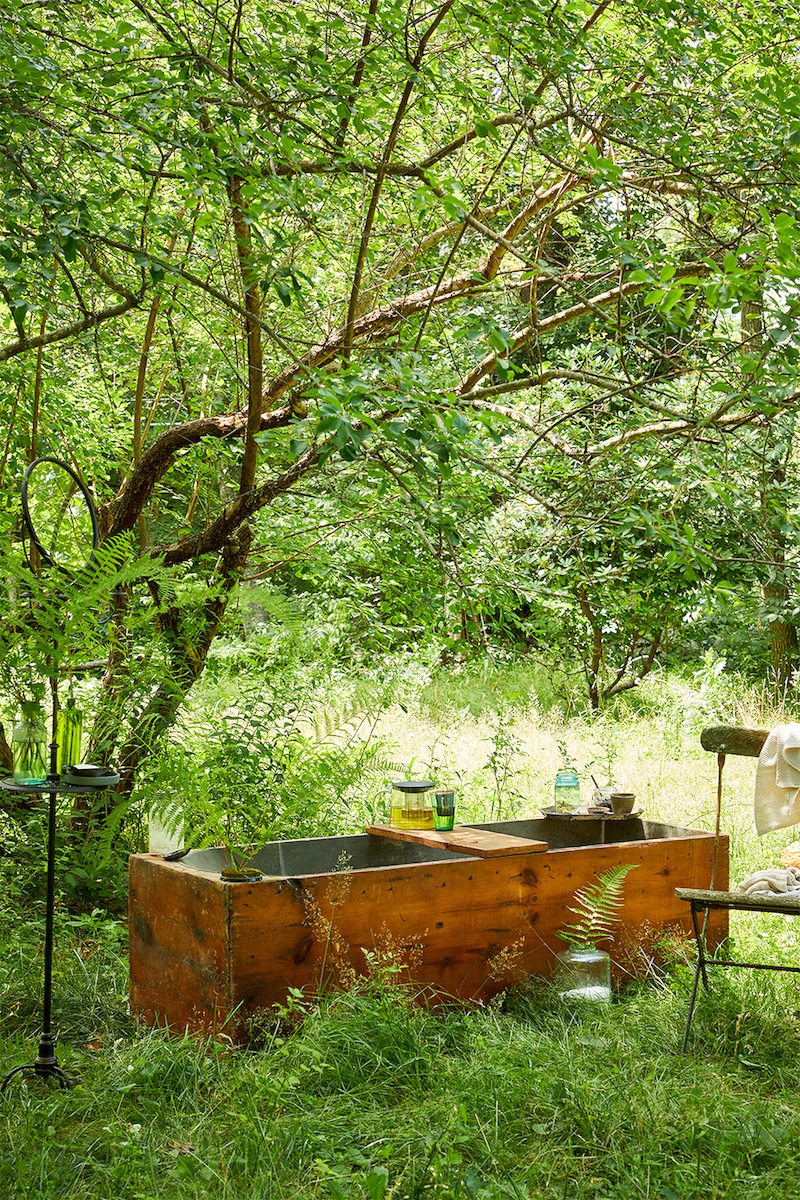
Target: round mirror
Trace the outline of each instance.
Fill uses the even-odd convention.
[[[37,459],[27,468],[22,485],[22,502],[24,519],[33,543],[46,563],[73,575],[84,569],[92,560],[99,541],[96,513],[89,494],[80,479],[68,465],[56,458],[42,457]]]

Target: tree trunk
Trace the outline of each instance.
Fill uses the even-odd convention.
[[[785,438],[787,449],[783,457],[779,459],[768,453],[772,440],[768,433],[760,478],[762,514],[769,556],[766,581],[761,585],[769,632],[770,649],[776,695],[779,699],[784,696],[798,662],[798,636],[795,624],[786,614],[793,587],[786,556],[786,539],[785,528],[787,516],[784,491],[787,467],[791,456],[792,437]],[[760,351],[763,341],[763,305],[760,299],[743,301],[741,319],[742,340],[750,354]],[[780,431],[779,440],[783,438],[785,431]]]
[[[200,614],[193,614],[192,629],[189,634],[182,609],[174,606],[160,616],[160,627],[169,656],[169,670],[144,709],[133,724],[127,739],[118,754],[118,766],[122,778],[115,791],[109,794],[101,812],[89,807],[92,797],[76,797],[72,826],[88,834],[92,822],[102,822],[123,796],[127,798],[132,791],[139,766],[172,725],[181,705],[204,669],[209,650],[222,622],[231,594],[243,575],[251,548],[252,536],[249,526],[242,526],[223,551],[219,571],[219,592],[203,606]],[[112,714],[98,714],[97,728],[106,728],[115,720]]]
[[[772,666],[774,674],[775,688],[778,698],[783,697],[798,663],[798,638],[795,624],[776,614],[784,610],[790,595],[784,570],[779,576],[763,585],[763,596],[767,612]],[[781,554],[784,546],[780,546]]]

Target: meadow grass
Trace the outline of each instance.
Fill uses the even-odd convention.
[[[699,998],[687,1054],[679,1053],[692,977],[691,946],[678,940],[661,947],[607,1005],[567,1006],[548,983],[534,979],[487,1006],[425,1009],[384,970],[353,993],[294,1001],[294,1011],[266,1015],[258,1050],[142,1028],[128,1016],[124,930],[101,915],[76,919],[59,906],[53,993],[59,1060],[81,1083],[70,1092],[14,1082],[0,1101],[0,1197],[139,1200],[382,1200],[533,1198],[584,1200],[758,1200],[794,1196],[800,1156],[800,1005],[793,976],[741,971],[713,972],[711,992]],[[505,778],[501,816],[535,810],[547,795],[563,747],[583,769],[613,742],[620,780],[642,797],[648,817],[709,829],[714,810],[716,759],[699,749],[699,728],[715,721],[767,726],[780,716],[753,695],[719,682],[662,680],[611,715],[593,717],[546,708],[531,696],[481,711],[407,694],[384,718],[384,732],[406,759],[456,783],[477,817],[490,814],[498,803],[497,778]],[[0,904],[0,1074],[35,1055],[41,985],[41,921],[8,895]],[[732,837],[732,875],[775,863],[794,830],[757,840],[752,831],[753,760],[728,759],[723,824]],[[732,933],[744,955],[800,961],[793,919],[732,916]]]

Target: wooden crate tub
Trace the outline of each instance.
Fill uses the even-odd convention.
[[[167,1025],[176,1031],[223,1032],[238,1042],[246,1041],[254,1018],[298,988],[308,993],[347,985],[354,973],[365,973],[367,953],[380,953],[407,964],[407,972],[428,999],[485,1000],[528,974],[551,975],[561,941],[557,936],[576,889],[618,862],[639,865],[626,877],[622,924],[631,929],[690,928],[690,916],[674,889],[707,886],[711,872],[714,835],[632,817],[617,823],[554,817],[457,828],[452,835],[377,830],[360,835],[287,841],[265,845],[248,860],[266,873],[258,882],[223,882],[219,871],[231,863],[226,850],[194,851],[177,863],[146,853],[130,857],[130,995],[132,1012],[149,1023]],[[713,912],[708,932],[712,946],[727,935],[727,912]],[[728,884],[728,844],[722,838],[717,876],[719,887]]]

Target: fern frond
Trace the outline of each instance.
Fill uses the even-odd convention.
[[[293,598],[285,596],[277,592],[267,592],[260,589],[257,596],[257,603],[268,615],[273,621],[280,622],[290,633],[298,633],[306,628],[306,618],[301,606]]]
[[[624,899],[624,881],[628,872],[638,864],[618,864],[599,876],[595,876],[595,881],[575,892],[575,906],[567,910],[578,919],[559,929],[559,936],[570,945],[580,948],[592,948],[599,942],[609,937]]]
[[[92,829],[93,842],[92,847],[93,855],[98,867],[104,867],[110,862],[126,818],[132,806],[131,798],[121,798],[108,812],[104,811],[102,817]],[[104,797],[102,802],[98,803],[98,808],[105,806],[109,801]]]

